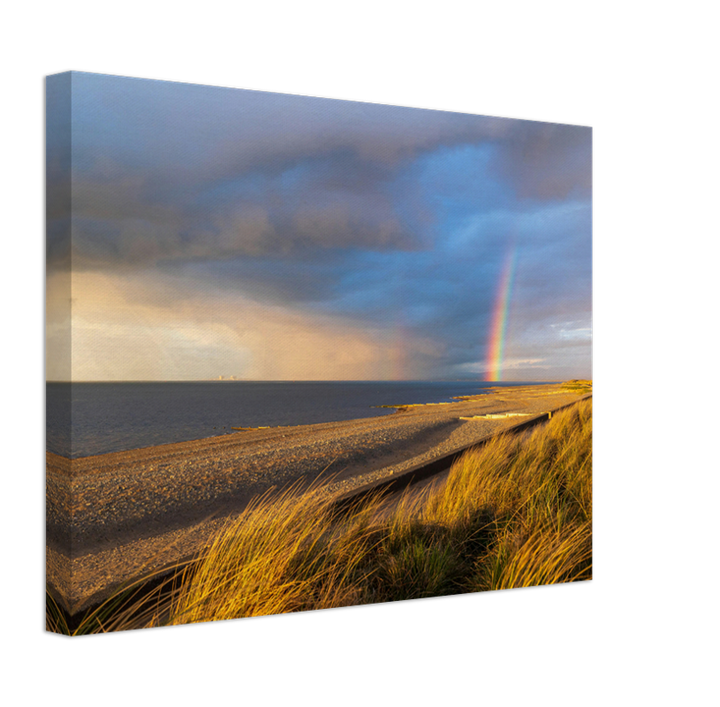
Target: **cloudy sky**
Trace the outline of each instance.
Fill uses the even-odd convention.
[[[48,188],[47,290],[47,376],[49,380],[200,380],[224,376],[260,380],[449,380],[461,379],[554,380],[591,376],[591,129],[582,127],[203,86],[75,73],[47,79],[47,166]],[[491,331],[501,303],[506,301],[500,368],[492,368]]]

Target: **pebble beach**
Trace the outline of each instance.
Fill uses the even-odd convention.
[[[52,592],[71,614],[103,599],[118,585],[201,553],[224,524],[261,493],[296,482],[320,482],[328,496],[338,496],[477,443],[528,418],[560,408],[583,397],[557,384],[494,389],[490,394],[440,404],[405,406],[398,400],[398,411],[386,416],[320,424],[243,430],[219,437],[73,459],[47,453],[46,494],[47,536],[47,580]]]

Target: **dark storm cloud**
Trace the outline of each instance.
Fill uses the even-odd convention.
[[[427,246],[435,219],[407,173],[413,162],[444,147],[484,144],[494,146],[494,168],[522,196],[564,194],[569,184],[582,184],[587,170],[575,153],[587,150],[586,129],[423,110],[159,82],[73,74],[74,206],[79,235],[75,242],[76,267],[82,267],[87,255],[95,268],[105,259],[114,266],[165,258],[194,259],[225,258],[233,254],[284,254],[309,247],[364,247],[376,249],[409,249]],[[105,221],[104,238],[89,248],[98,218]]]
[[[480,121],[474,116],[281,95],[78,74],[73,75],[74,168],[78,201],[75,209],[82,217],[91,202],[100,204],[107,220],[132,218],[146,222],[149,239],[155,226],[156,252],[177,257],[226,257],[228,248],[240,253],[275,252],[280,242],[286,250],[296,241],[300,246],[315,243],[323,248],[349,244],[372,247],[404,247],[416,237],[395,211],[385,189],[395,178],[398,166],[439,145],[490,137],[507,129],[503,121]],[[108,250],[109,260],[133,259],[133,235],[116,228],[116,239],[129,238],[131,246]],[[178,230],[177,217],[183,220],[185,249],[167,236],[164,226]],[[156,206],[168,212],[158,220]],[[149,208],[155,218],[144,217]]]
[[[396,183],[395,176],[390,170],[360,162],[353,155],[343,152],[321,158],[310,158],[278,175],[255,175],[244,179],[238,178],[217,188],[200,194],[195,204],[196,213],[232,244],[236,252],[254,255],[265,253],[283,255],[315,247],[325,249],[329,248],[356,247],[385,250],[390,249],[410,249],[418,246],[418,237],[411,229],[412,223],[398,212],[397,205],[400,200],[407,200],[407,189]]]

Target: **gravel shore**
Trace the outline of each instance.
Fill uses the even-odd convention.
[[[530,416],[553,410],[582,397],[555,385],[496,389],[494,393],[452,403],[409,407],[392,415],[333,423],[243,431],[220,437],[71,460],[47,453],[47,576],[50,587],[72,613],[101,598],[122,582],[200,552],[228,519],[261,492],[300,480],[313,481],[321,477],[328,495],[338,495],[471,445],[523,420],[518,416],[469,419],[476,415],[518,413]]]

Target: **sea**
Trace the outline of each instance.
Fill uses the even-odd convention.
[[[525,385],[517,382],[290,382],[206,381],[202,382],[116,382],[46,383],[46,449],[69,459],[218,436],[233,433],[232,427],[272,427],[340,421],[392,414],[394,409],[377,406],[448,402],[459,396],[484,394],[492,387]]]

